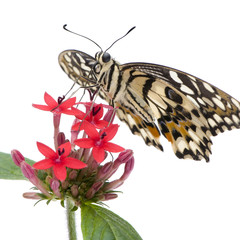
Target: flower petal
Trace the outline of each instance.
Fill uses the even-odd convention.
[[[108,123],[107,121],[103,120],[99,120],[94,123],[94,124],[96,128],[101,129],[105,127],[107,127]]]
[[[61,112],[62,113],[70,115],[79,115],[80,113],[79,114],[80,110],[76,109],[78,108],[71,107],[71,109],[62,109],[60,110]]]
[[[124,149],[124,148],[116,144],[109,142],[105,142],[103,147],[104,147],[105,150],[111,152],[120,152],[126,149]]]
[[[93,139],[99,139],[99,134],[95,127],[90,123],[86,121],[83,122],[85,122],[84,129],[88,136]]]
[[[50,96],[47,92],[45,92],[44,97],[45,103],[52,109],[58,106],[58,104],[55,100],[55,99]]]
[[[83,139],[78,139],[74,141],[75,144],[80,147],[85,148],[89,148],[94,147],[94,141],[92,139],[88,138],[81,138]]]
[[[51,168],[54,164],[52,160],[53,159],[45,159],[43,160],[42,160],[33,164],[33,166],[35,169],[39,169],[41,170]]]
[[[79,160],[71,157],[66,157],[68,158],[65,158],[63,162],[65,166],[73,169],[81,169],[86,167],[88,165]]]
[[[76,100],[76,97],[75,97],[68,99],[60,104],[60,108],[62,109],[66,109],[71,107],[75,104]]]
[[[69,142],[65,142],[67,143],[62,144],[58,147],[62,153],[62,149],[64,149],[64,153],[60,156],[63,158],[66,157],[70,154],[71,150],[71,143]]]
[[[54,175],[55,173],[56,178],[62,181],[66,179],[67,173],[66,167],[62,164],[55,164],[53,167]]]
[[[38,142],[37,141],[37,146],[39,151],[46,157],[51,159],[55,159],[58,158],[58,154],[49,147],[46,145],[42,143]]]
[[[86,127],[86,123],[85,125],[86,121],[82,121],[84,122],[78,122],[72,126],[71,131],[80,131],[85,129],[88,125]]]
[[[112,140],[113,138],[116,134],[118,130],[119,126],[118,124],[111,124],[111,125],[102,131],[101,136],[105,131],[106,136],[102,139],[107,142],[108,141]]]
[[[99,147],[94,147],[92,151],[92,154],[95,160],[99,163],[101,163],[103,161],[105,156],[105,152],[103,148]]]
[[[32,105],[32,106],[38,109],[45,111],[50,111],[53,109],[50,107],[45,105],[33,104]]]
[[[81,119],[82,120],[86,115],[87,114],[79,110],[79,114],[75,116],[77,117],[75,118]]]
[[[92,111],[92,115],[94,118],[94,120],[98,120],[102,118],[103,114],[103,108],[102,104],[97,104],[93,107]]]

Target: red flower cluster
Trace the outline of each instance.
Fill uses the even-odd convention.
[[[122,185],[129,176],[134,166],[134,159],[132,150],[125,150],[120,146],[111,142],[118,130],[119,126],[112,123],[115,115],[115,109],[106,105],[91,102],[77,103],[75,98],[71,98],[64,101],[64,97],[55,101],[49,94],[45,93],[44,98],[46,105],[41,105],[33,104],[33,107],[46,111],[53,112],[54,134],[54,139],[55,151],[41,142],[37,142],[38,151],[43,154],[45,158],[31,166],[27,163],[21,153],[16,150],[12,150],[12,158],[15,164],[20,167],[23,174],[42,193],[32,192],[23,193],[24,198],[40,200],[46,199],[49,201],[54,200],[63,200],[70,197],[74,202],[76,207],[85,202],[92,202],[96,203],[116,198],[118,196],[115,189]],[[75,116],[71,129],[71,134],[70,141],[65,138],[65,134],[60,131],[60,121],[62,113]],[[108,162],[101,164],[107,156],[106,152],[120,153],[117,158],[112,157]],[[120,176],[118,172],[118,178],[110,181],[109,178],[113,176],[118,169],[124,172]],[[74,107],[76,105],[85,106],[85,112]],[[105,114],[103,110],[108,110]]]
[[[74,169],[78,169],[85,168],[88,163],[84,163],[70,156],[73,154],[72,148],[76,145],[82,148],[92,149],[92,155],[95,161],[99,164],[105,159],[105,151],[117,153],[117,152],[121,152],[125,149],[111,142],[110,142],[116,134],[119,126],[101,118],[103,117],[104,107],[112,111],[112,107],[101,104],[91,103],[93,102],[86,103],[76,103],[76,97],[63,101],[64,98],[59,98],[57,103],[49,94],[45,93],[44,98],[46,105],[41,105],[33,104],[33,107],[46,111],[52,111],[54,119],[55,133],[54,135],[56,152],[47,146],[41,143],[37,143],[38,150],[47,158],[33,165],[34,168],[39,169],[47,169],[52,168],[56,178],[64,181],[67,175],[66,167]],[[73,142],[62,142],[59,144],[58,134],[59,136],[59,129],[60,117],[62,113],[75,116],[76,118],[72,127],[72,134],[76,134],[70,139],[74,139]],[[86,109],[85,113],[72,106],[78,104],[84,104]],[[81,129],[84,130],[84,138],[76,139]],[[86,139],[86,133],[88,137]]]

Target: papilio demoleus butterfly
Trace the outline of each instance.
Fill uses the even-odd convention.
[[[207,162],[211,153],[211,148],[212,142],[210,137],[222,132],[236,128],[240,128],[240,102],[226,93],[214,86],[190,74],[168,67],[160,65],[140,62],[129,63],[121,65],[114,59],[110,55],[107,50],[103,51],[100,47],[101,51],[93,57],[83,52],[76,50],[66,50],[59,54],[59,63],[65,73],[75,82],[82,86],[89,87],[94,84],[96,85],[90,89],[95,92],[97,84],[100,89],[99,95],[112,106],[117,108],[117,114],[120,120],[124,121],[129,127],[132,133],[141,136],[147,145],[151,145],[163,151],[163,148],[159,140],[160,132],[172,145],[174,152],[178,158],[188,158],[200,161],[203,157]],[[117,41],[127,35],[133,28],[126,34]],[[65,24],[64,28],[69,32]],[[93,42],[99,47],[100,46],[90,39]]]

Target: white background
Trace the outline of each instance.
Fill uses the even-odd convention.
[[[112,48],[109,53],[122,63],[137,61],[151,62],[173,67],[192,74],[212,83],[240,100],[239,82],[240,28],[239,1],[192,0],[148,1],[82,1],[68,0],[48,1],[12,0],[3,2],[0,10],[1,36],[0,67],[1,87],[0,102],[1,106],[0,151],[7,152],[14,148],[18,149],[26,156],[37,161],[43,157],[36,149],[36,140],[53,147],[52,134],[52,114],[39,111],[31,107],[31,103],[43,103],[43,95],[45,91],[56,97],[64,94],[70,87],[72,83],[59,67],[57,59],[59,53],[66,49],[78,49],[94,56],[95,52],[99,50],[95,45],[85,39],[78,37],[63,30],[62,25],[66,23],[70,29],[93,39],[105,49],[115,40],[136,25],[136,29]],[[180,160],[175,157],[169,143],[162,136],[161,141],[164,147],[163,153],[145,145],[141,139],[132,135],[122,122],[120,129],[114,142],[124,147],[133,149],[135,153],[135,168],[127,182],[120,188],[123,192],[118,199],[108,202],[110,209],[131,223],[144,239],[175,240],[223,239],[240,240],[240,167],[239,146],[240,130],[225,133],[213,138],[212,154],[210,163],[187,160]],[[32,187],[30,183],[23,181],[12,181],[0,180],[0,239],[8,240],[13,239],[67,239],[64,210],[57,201],[48,206],[43,202],[34,207],[34,201],[23,199],[21,195]],[[65,125],[61,130],[68,132],[72,119],[65,116]]]

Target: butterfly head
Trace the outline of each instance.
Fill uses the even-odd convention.
[[[103,71],[104,72],[106,72],[114,62],[114,61],[109,53],[107,52],[99,51],[101,52],[97,52],[95,56],[96,62],[93,67],[93,72],[94,70],[95,74],[99,74]]]

